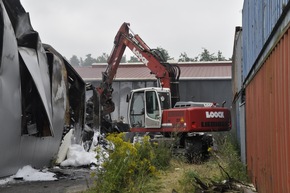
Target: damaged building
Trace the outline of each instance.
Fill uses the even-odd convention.
[[[30,165],[34,167],[39,167],[48,166],[55,161],[64,134],[73,128],[77,142],[81,140],[82,131],[84,127],[85,113],[85,84],[83,80],[63,57],[55,50],[50,46],[42,43],[38,33],[33,30],[30,22],[29,15],[24,9],[18,0],[0,0],[0,37],[1,41],[0,50],[0,120],[1,123],[0,148],[1,157],[0,162],[0,177],[6,176],[16,173],[18,169],[26,165]]]

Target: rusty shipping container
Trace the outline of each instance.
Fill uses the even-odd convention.
[[[290,49],[289,29],[290,23],[290,5],[289,0],[269,0],[257,1],[245,0],[243,8],[243,32],[242,74],[244,78],[243,85],[245,89],[245,98],[246,149],[246,160],[248,172],[258,191],[263,193],[266,192],[290,192],[290,158],[289,143],[290,134],[289,130],[290,126],[289,121],[290,117],[289,110],[290,90],[289,92],[290,72]]]
[[[246,139],[247,143],[247,160],[248,170],[253,183],[255,184],[259,192],[290,192],[290,105],[290,90],[289,86],[290,80],[290,29],[288,28],[269,53],[267,57],[259,70],[246,87],[246,121],[247,135]]]

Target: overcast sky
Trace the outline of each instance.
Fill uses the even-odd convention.
[[[129,22],[134,33],[139,34],[142,39],[152,48],[161,47],[167,50],[170,56],[177,60],[181,52],[186,52],[188,56],[193,58],[202,52],[202,47],[215,54],[220,50],[226,58],[232,57],[234,35],[236,26],[241,26],[242,22],[242,12],[243,0],[142,0],[48,0],[20,0],[24,8],[29,13],[32,25],[35,31],[38,31],[42,42],[49,44],[69,60],[73,54],[84,59],[87,54],[91,54],[96,58],[104,53],[110,54],[113,45],[113,41],[116,34],[121,25],[125,22]],[[126,51],[127,60],[131,54],[131,51]]]

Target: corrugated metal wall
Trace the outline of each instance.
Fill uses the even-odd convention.
[[[230,108],[232,99],[231,90],[231,79],[220,79],[216,80],[212,79],[213,80],[180,80],[179,90],[180,92],[180,96],[182,101],[208,102],[216,102],[221,105],[224,100],[228,102],[224,105]],[[114,88],[113,96],[113,100],[115,104],[115,111],[111,115],[113,120],[118,120],[122,116],[127,120],[127,105],[126,100],[127,94],[129,94],[131,90],[144,87],[151,87],[156,86],[155,81],[121,81],[115,80],[113,83],[113,90]],[[91,82],[95,86],[99,85],[99,81]]]
[[[235,37],[234,42],[233,61],[231,62],[233,63],[232,68],[232,94],[233,98],[232,111],[231,110],[232,116],[232,121],[233,129],[235,132],[237,140],[240,146],[240,153],[241,159],[243,163],[246,163],[246,153],[245,148],[246,150],[245,133],[245,109],[244,100],[243,83],[244,79],[242,75],[242,31],[241,27],[236,27]]]
[[[226,102],[225,106],[230,108],[232,99],[231,92],[231,79],[216,79],[218,80],[213,79],[209,80],[180,80],[179,91],[180,89],[180,100],[183,101],[207,102],[215,102],[221,105],[223,101],[227,101]]]
[[[290,192],[290,153],[289,149],[290,141],[290,102],[290,90],[289,86],[290,80],[290,33],[289,29],[290,23],[290,4],[289,0],[264,0],[258,1],[244,0],[242,29],[243,37],[242,69],[241,73],[244,78],[243,85],[246,90],[246,98],[245,103],[246,117],[245,121],[246,127],[246,161],[251,179],[257,188],[259,193],[270,192]],[[237,114],[235,119],[240,119],[239,114]]]
[[[290,31],[289,28],[270,54],[259,71],[246,88],[246,108],[247,148],[247,159],[248,169],[253,182],[257,187],[259,192],[290,192],[290,106],[290,90],[289,86],[290,80]]]
[[[289,0],[261,0],[257,1],[249,0],[244,0],[242,22],[244,38],[243,39],[243,46],[244,44],[243,51],[244,55],[243,58],[244,62],[243,69],[243,74],[245,78],[250,71],[263,47],[263,46],[269,37],[273,29],[281,15],[283,11]]]

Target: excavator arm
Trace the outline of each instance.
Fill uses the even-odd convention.
[[[155,75],[161,87],[167,88],[171,88],[172,98],[172,105],[179,101],[179,84],[180,68],[176,65],[167,63],[160,52],[157,50],[152,49],[141,39],[139,35],[133,33],[129,28],[130,24],[128,23],[123,23],[115,37],[114,42],[114,46],[110,55],[108,59],[108,65],[106,70],[103,74],[102,81],[99,87],[97,87],[97,91],[100,97],[100,105],[102,108],[101,114],[106,115],[114,111],[114,104],[112,100],[112,91],[113,93],[112,83],[115,76],[126,47],[128,47],[136,56],[136,57],[148,67],[152,74],[156,74]]]

